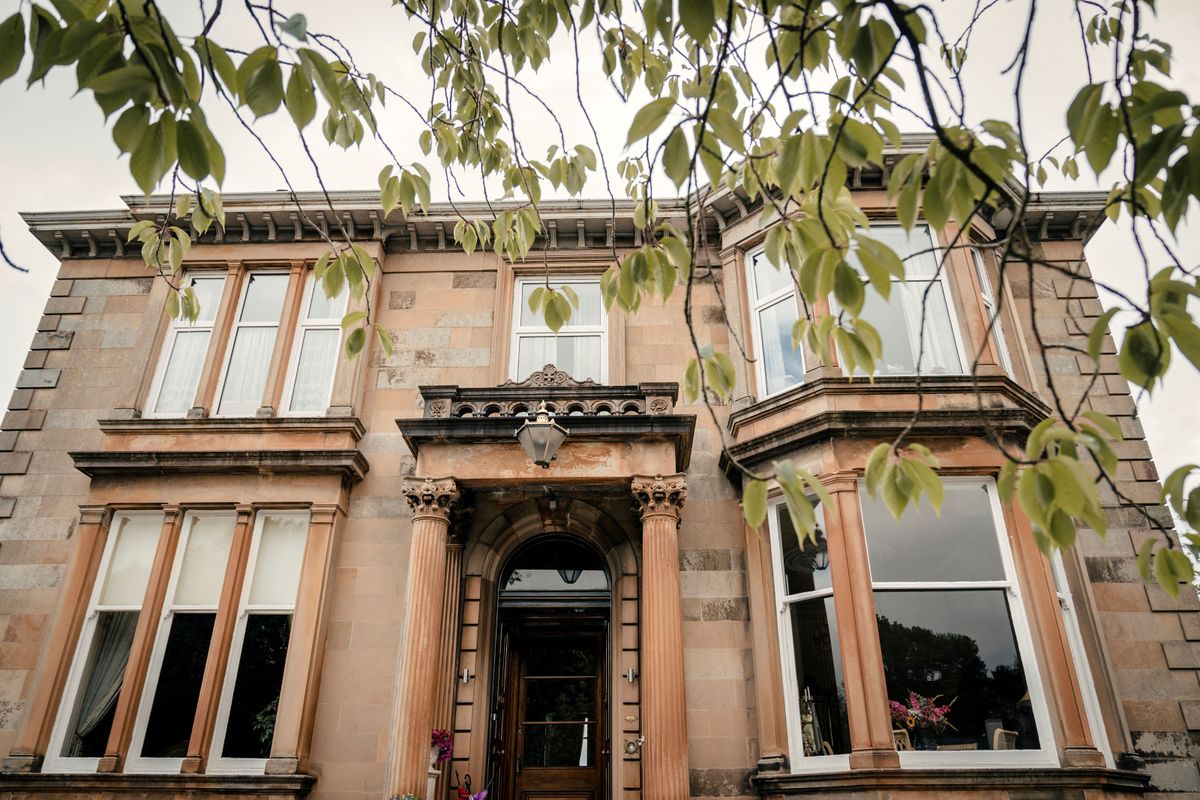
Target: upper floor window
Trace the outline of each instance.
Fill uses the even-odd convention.
[[[984,256],[979,249],[972,247],[970,250],[980,287],[980,293],[986,316],[986,322],[990,327],[999,363],[1010,377],[1013,373],[1012,364],[1008,350],[1004,329],[1004,325],[1000,315],[1001,310],[989,276]]]
[[[868,235],[892,248],[904,262],[906,279],[902,281],[893,280],[889,299],[885,300],[875,291],[867,291],[861,316],[878,330],[883,343],[883,353],[879,368],[879,375],[941,374],[961,374],[963,370],[954,322],[950,307],[944,269],[939,269],[939,257],[927,226],[917,226],[908,232],[896,225],[876,225],[869,230]],[[850,262],[855,264],[855,255],[851,253]]]
[[[225,275],[191,275],[184,280],[184,288],[191,287],[200,305],[200,314],[194,322],[184,319],[173,320],[164,343],[155,381],[151,391],[148,408],[152,415],[163,417],[184,416],[193,406],[199,382],[214,329],[214,324],[225,281]]]
[[[341,347],[341,321],[348,305],[347,293],[329,299],[309,272],[257,270],[247,272],[197,273],[185,278],[186,285],[193,287],[201,306],[197,321],[172,320],[146,404],[147,417],[184,417],[195,407],[211,408],[213,416],[232,417],[256,416],[262,409],[279,407],[280,413],[294,415],[323,415],[329,406]],[[232,314],[220,309],[226,281],[236,281]],[[298,303],[288,299],[302,293]]]
[[[264,403],[264,391],[280,322],[289,276],[285,273],[251,272],[246,279],[230,339],[229,351],[217,395],[218,399],[215,414],[219,416],[253,416]]]
[[[770,507],[769,519],[779,617],[778,628],[782,657],[784,692],[793,768],[803,768],[803,760],[827,756],[840,756],[841,766],[847,766],[850,743],[844,676],[842,666],[831,571],[822,513],[818,505],[816,542],[800,539],[781,500]],[[813,763],[828,769],[832,758]]]
[[[752,334],[755,347],[757,379],[763,396],[769,396],[803,381],[805,366],[801,350],[792,348],[792,330],[799,316],[795,285],[789,269],[777,267],[768,260],[765,252],[759,251],[749,257],[748,270],[749,300]]]
[[[289,381],[284,392],[284,412],[295,415],[324,413],[329,404],[341,341],[341,324],[346,308],[346,293],[334,298],[327,297],[319,282],[314,277],[309,279],[292,349],[292,362],[289,369]]]
[[[889,703],[898,749],[934,752],[902,754],[918,764],[929,758],[977,761],[979,751],[1015,751],[989,754],[988,759],[1030,761],[1028,751],[1048,750],[1049,725],[1026,618],[1005,536],[998,502],[990,479],[946,479],[945,499],[939,516],[926,506],[907,510],[898,523],[880,500],[860,495]]]
[[[510,378],[520,381],[550,363],[577,380],[591,379],[604,384],[608,379],[608,328],[598,278],[555,278],[551,281],[551,287],[569,286],[578,296],[580,306],[573,308],[570,318],[557,333],[550,331],[540,313],[530,310],[529,300],[534,290],[545,285],[545,278],[517,278],[514,296]]]

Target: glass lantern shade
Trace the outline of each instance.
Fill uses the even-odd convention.
[[[568,433],[566,429],[554,422],[543,404],[538,410],[536,419],[527,421],[516,431],[515,436],[533,463],[547,469],[556,457],[556,452]]]

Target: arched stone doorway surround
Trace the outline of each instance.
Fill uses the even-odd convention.
[[[607,694],[609,701],[607,726],[610,738],[609,785],[613,799],[641,792],[641,769],[637,754],[625,755],[624,741],[636,741],[641,733],[639,639],[640,525],[628,509],[622,514],[618,505],[632,506],[621,498],[595,501],[551,496],[520,501],[483,521],[472,532],[464,551],[463,606],[458,655],[458,675],[467,670],[476,677],[457,684],[454,723],[457,743],[467,760],[454,762],[461,775],[471,773],[474,787],[482,787],[481,779],[496,774],[496,764],[490,763],[489,716],[496,688],[493,684],[498,608],[498,582],[505,565],[518,550],[546,535],[565,535],[585,543],[602,556],[610,578]],[[633,681],[625,679],[632,669]]]

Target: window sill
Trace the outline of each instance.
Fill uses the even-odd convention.
[[[1087,790],[1123,795],[1136,795],[1148,790],[1149,778],[1145,773],[1099,768],[1056,768],[1003,765],[958,768],[949,764],[935,768],[865,769],[817,773],[807,772],[792,774],[760,773],[750,780],[761,796],[781,797],[802,795],[812,798],[868,794],[885,799],[893,793],[939,792],[958,797],[969,797],[976,793],[993,798],[1028,797],[1032,791],[1061,793],[1065,790]]]
[[[0,793],[18,793],[22,796],[69,797],[85,796],[98,800],[105,798],[142,797],[149,795],[231,798],[301,798],[308,794],[316,780],[312,775],[193,775],[169,774],[128,774],[30,773],[20,775],[0,774]]]

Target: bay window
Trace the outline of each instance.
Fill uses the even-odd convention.
[[[580,382],[589,379],[604,384],[608,379],[608,327],[598,278],[552,278],[551,285],[555,290],[567,285],[578,295],[579,307],[573,308],[570,318],[556,333],[550,330],[540,313],[530,309],[529,300],[536,288],[545,286],[545,278],[518,278],[515,286],[510,364],[510,379],[520,381],[550,363]]]
[[[850,744],[846,700],[830,565],[821,511],[817,509],[818,524],[816,542],[799,539],[783,501],[771,505],[768,518],[775,573],[774,577],[778,604],[778,630],[783,666],[784,695],[787,712],[792,768],[801,769],[809,763],[825,768],[847,767]]]
[[[765,397],[800,383],[804,380],[805,366],[801,350],[792,348],[792,330],[799,317],[799,309],[794,282],[789,269],[771,264],[763,250],[748,256],[748,278],[751,325],[760,394]]]
[[[882,340],[883,350],[878,375],[962,374],[963,370],[944,269],[939,269],[939,257],[928,227],[920,224],[909,231],[894,225],[876,225],[866,234],[893,249],[904,262],[905,280],[892,280],[890,298],[885,300],[875,291],[868,289],[861,316],[876,328]],[[857,267],[857,257],[852,251],[848,261]]]
[[[909,510],[896,522],[881,500],[859,493],[889,702],[897,745],[903,752],[901,757],[921,764],[931,759],[979,760],[981,751],[999,751],[983,757],[990,762],[1030,760],[1019,751],[1048,751],[1049,727],[1025,615],[993,485],[989,479],[945,479],[945,500],[939,516],[926,506]]]

